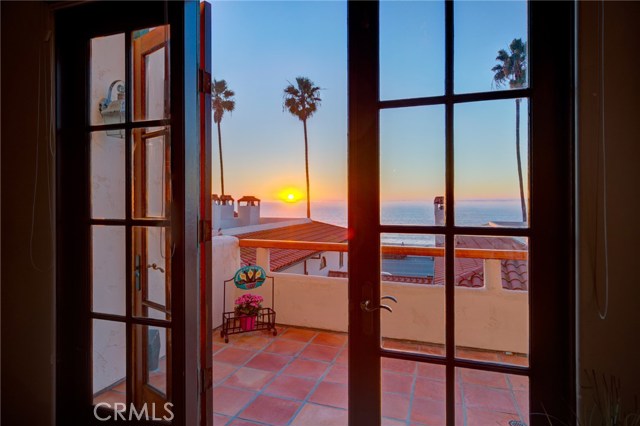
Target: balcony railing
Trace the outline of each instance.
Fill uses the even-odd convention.
[[[239,247],[263,248],[270,249],[274,248],[281,249],[290,249],[320,251],[344,252],[348,252],[348,243],[313,242],[303,241],[275,240],[253,239],[243,239],[239,241]],[[458,258],[468,258],[506,260],[528,260],[528,250],[509,250],[485,249],[457,248],[454,255]],[[382,245],[381,250],[382,254],[408,255],[421,256],[443,257],[445,253],[444,247],[424,247],[410,246]]]
[[[312,252],[348,252],[348,243],[335,243],[250,239],[239,239],[224,236],[214,238],[213,262],[214,292],[214,324],[222,312],[222,285],[241,265],[240,248],[256,248],[255,263],[265,268],[268,274],[275,277],[275,291],[277,322],[283,324],[345,332],[348,327],[348,278],[270,271],[270,249],[302,250]],[[484,286],[477,288],[456,286],[455,306],[456,314],[456,340],[460,346],[517,353],[528,353],[528,291],[514,291],[503,288],[501,263],[508,260],[528,261],[527,250],[510,250],[455,248],[455,257],[482,260]],[[381,312],[382,336],[390,338],[444,344],[445,288],[441,285],[426,285],[383,280],[379,283],[381,293],[397,296],[399,302],[392,313]],[[445,255],[444,248],[407,246],[382,245],[381,254],[441,257]],[[266,302],[270,302],[270,289],[260,288],[251,292],[263,295]],[[226,306],[232,306],[234,297],[243,290],[227,292]]]

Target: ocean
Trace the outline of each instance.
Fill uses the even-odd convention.
[[[482,226],[491,221],[510,221],[517,222],[521,220],[520,200],[469,200],[457,202],[455,206],[456,224],[463,226]],[[408,201],[410,202],[383,202],[381,208],[381,224],[424,225],[435,225],[434,207],[432,203],[424,202]],[[328,223],[343,227],[347,227],[347,208],[346,201],[312,201],[311,208],[311,216],[314,220]],[[277,201],[266,201],[261,203],[261,217],[306,217],[306,202],[300,202],[291,204]],[[431,246],[435,245],[435,236],[430,235],[382,234],[382,242],[386,244]]]

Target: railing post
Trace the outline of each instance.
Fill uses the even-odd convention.
[[[502,280],[501,261],[496,259],[484,259],[484,282],[486,290],[492,292],[497,292],[502,291]]]
[[[261,267],[269,274],[271,273],[270,266],[270,250],[266,248],[256,248],[256,264]]]

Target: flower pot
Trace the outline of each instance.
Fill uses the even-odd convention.
[[[256,321],[257,316],[253,315],[255,316],[241,316],[240,319],[240,326],[243,331],[250,331],[255,329]]]

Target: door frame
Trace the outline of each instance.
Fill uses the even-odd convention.
[[[56,152],[56,215],[57,219],[56,266],[56,424],[98,424],[93,416],[91,374],[91,326],[90,255],[88,250],[90,206],[88,178],[88,139],[90,126],[86,107],[89,96],[89,39],[98,36],[169,24],[172,50],[170,58],[171,127],[173,200],[171,213],[172,233],[171,241],[175,244],[172,273],[172,369],[173,425],[198,425],[200,389],[198,376],[199,330],[198,214],[199,202],[199,122],[197,68],[198,56],[199,4],[195,2],[89,2],[55,11],[56,31],[56,101],[57,123]],[[127,272],[127,299],[130,304],[131,278]],[[127,342],[131,341],[129,316],[127,316]],[[131,373],[131,357],[127,356],[128,377]],[[130,130],[131,122],[120,127]],[[132,268],[127,258],[127,271]]]
[[[454,250],[447,250],[445,295],[446,305],[446,356],[410,354],[380,348],[380,310],[365,314],[359,304],[365,300],[379,301],[380,295],[380,232],[446,233],[446,246],[453,247],[454,235],[468,233],[470,228],[456,227],[450,219],[445,227],[423,226],[380,226],[379,165],[379,109],[390,106],[379,101],[379,1],[348,2],[348,88],[349,138],[348,145],[349,311],[349,425],[379,425],[381,420],[381,356],[445,365],[447,375],[447,424],[453,426],[455,413],[455,369],[460,367],[530,376],[530,413],[547,413],[569,423],[575,410],[574,279],[574,163],[573,112],[574,2],[529,2],[529,52],[533,62],[530,67],[530,88],[522,89],[522,97],[530,97],[530,226],[528,230],[514,230],[514,235],[529,236],[529,280],[535,283],[529,291],[530,367],[505,366],[455,358],[454,321]],[[455,95],[453,91],[453,1],[445,0],[445,50],[450,59],[445,66],[445,95],[438,100],[425,98],[399,102],[392,106],[414,106],[432,103],[445,104],[447,132],[446,139],[447,188],[445,200],[448,216],[453,216],[453,107],[455,103],[479,100],[511,98],[514,92]],[[548,424],[544,415],[530,416],[530,424]],[[480,228],[473,228],[473,233],[488,233]]]

